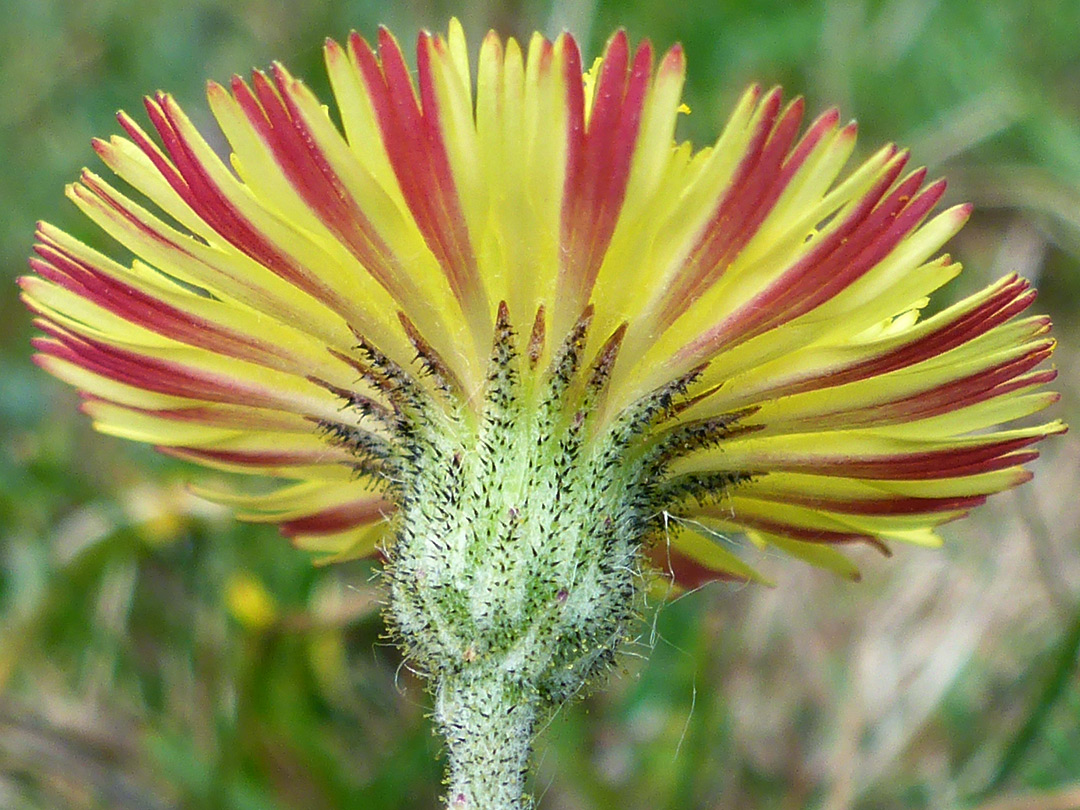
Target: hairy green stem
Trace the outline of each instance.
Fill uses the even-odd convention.
[[[505,672],[493,667],[476,667],[442,678],[436,686],[435,719],[447,744],[448,776],[447,810],[529,810],[533,805],[532,799],[524,794],[525,782],[537,720],[537,708],[534,698]]]

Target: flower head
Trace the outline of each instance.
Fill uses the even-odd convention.
[[[474,88],[462,29],[454,22],[448,37],[419,35],[416,87],[399,46],[384,29],[375,50],[357,34],[324,50],[342,127],[282,65],[207,91],[232,155],[224,163],[169,95],[159,93],[145,102],[159,145],[126,113],[118,117],[129,137],[93,142],[104,163],[145,199],[138,201],[87,170],[67,196],[136,258],[125,266],[42,223],[23,298],[39,318],[38,363],[79,389],[97,428],[211,467],[291,481],[269,494],[204,493],[238,507],[243,518],[276,522],[301,546],[339,559],[368,554],[393,537],[398,501],[382,467],[401,452],[410,407],[469,422],[484,419],[501,355],[517,354],[517,385],[533,410],[560,387],[559,419],[582,419],[583,443],[594,441],[647,402],[630,453],[652,457],[652,505],[665,514],[665,543],[652,554],[685,585],[718,573],[750,577],[750,569],[714,538],[731,531],[849,574],[855,571],[835,549],[851,543],[938,542],[934,528],[1027,477],[1034,444],[1060,424],[1006,430],[989,428],[1042,409],[1056,397],[1038,390],[1055,372],[1036,368],[1053,351],[1046,317],[1016,318],[1035,298],[1027,282],[1013,275],[927,319],[919,317],[928,295],[958,274],[959,265],[937,251],[968,217],[967,205],[931,215],[945,188],[891,144],[842,177],[856,131],[830,109],[801,132],[804,102],[752,87],[743,95],[716,145],[700,150],[674,140],[685,62],[678,45],[657,59],[648,41],[633,49],[620,31],[585,78],[574,38],[533,38],[526,51],[491,34],[482,43]]]

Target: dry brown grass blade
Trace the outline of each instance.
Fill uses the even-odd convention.
[[[1057,791],[1000,798],[994,799],[978,806],[973,810],[1080,810],[1080,783]]]

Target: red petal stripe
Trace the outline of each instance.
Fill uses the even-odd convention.
[[[924,360],[941,355],[987,332],[1023,311],[1035,300],[1036,294],[1025,280],[1014,275],[996,294],[971,311],[952,321],[948,321],[920,338],[867,360],[854,363],[839,369],[830,369],[823,373],[760,392],[757,397],[777,398],[820,388],[832,387],[880,375],[913,365]],[[1045,318],[1045,325],[1049,326],[1049,319]]]
[[[888,556],[890,552],[887,545],[880,539],[875,536],[853,531],[849,532],[813,528],[753,517],[742,514],[734,518],[743,527],[806,542],[833,544],[867,543]],[[730,521],[731,515],[726,512],[713,514],[718,519]],[[709,514],[710,510],[705,508],[701,514]]]
[[[802,118],[804,101],[796,98],[777,121],[782,96],[779,88],[774,88],[762,102],[762,116],[741,161],[718,204],[712,218],[685,262],[684,281],[669,290],[661,316],[663,326],[668,326],[698,298],[723,272],[752,237],[814,145],[838,116],[837,112],[828,113],[816,122],[796,151],[788,155]]]
[[[567,113],[567,154],[561,218],[562,264],[560,275],[575,303],[567,306],[576,311],[587,301],[615,229],[626,191],[644,103],[652,72],[652,48],[648,41],[642,42],[629,65],[629,45],[625,32],[619,31],[609,41],[595,89],[589,120],[585,122],[581,62],[576,42],[570,37],[565,38],[565,77]]]
[[[947,413],[1004,395],[1026,387],[1048,383],[1056,379],[1057,371],[1050,369],[1032,374],[1024,374],[1050,356],[1053,350],[1053,343],[1043,343],[1019,358],[1004,362],[957,380],[898,399],[854,409],[840,409],[804,420],[800,419],[793,422],[800,432],[818,429],[835,429],[839,424],[848,429],[910,422]]]
[[[899,496],[868,499],[827,498],[802,494],[795,492],[755,492],[751,496],[759,500],[805,506],[814,509],[854,515],[913,515],[971,509],[984,503],[988,496],[980,495],[961,497],[926,498]]]
[[[746,339],[787,322],[823,304],[881,261],[918,223],[933,206],[944,192],[945,184],[941,181],[929,187],[912,201],[911,196],[920,186],[926,170],[920,170],[906,178],[887,199],[877,206],[860,225],[856,237],[849,239],[813,271],[804,273],[796,290],[786,289],[776,310],[759,313],[759,323],[740,337]],[[754,303],[747,308],[753,311]]]
[[[291,80],[278,65],[273,68],[276,89],[262,72],[252,72],[255,93],[238,77],[234,77],[231,86],[235,98],[292,185],[327,227],[384,288],[400,301],[416,300],[416,294],[412,286],[402,287],[408,278],[393,253],[371,225],[358,202],[349,192],[318,147],[286,84]]]
[[[215,462],[262,468],[305,466],[316,464],[322,465],[354,463],[355,459],[345,451],[327,446],[318,450],[278,451],[274,450],[242,451],[217,450],[191,447],[178,447],[156,446],[155,449],[161,453],[186,460]]]
[[[288,410],[295,410],[295,405],[256,387],[228,377],[217,375],[105,344],[88,337],[75,335],[42,319],[36,319],[35,326],[53,337],[33,339],[32,344],[40,352],[72,363],[94,373],[132,386],[167,395],[203,400]]]
[[[236,209],[212,179],[190,145],[184,138],[176,121],[179,113],[171,99],[160,93],[153,99],[147,98],[145,104],[149,116],[174,163],[169,163],[156,147],[126,115],[119,116],[121,124],[157,167],[176,191],[201,218],[231,244],[284,279],[340,312],[344,306],[337,292],[322,282],[316,273],[298,263],[277,247]]]
[[[744,578],[725,571],[718,571],[707,567],[690,557],[679,552],[673,544],[655,543],[647,552],[649,560],[654,568],[673,577],[676,587],[688,590],[693,590],[714,581],[745,582]]]
[[[394,512],[394,505],[383,498],[369,499],[371,498],[338,505],[311,515],[280,523],[280,529],[283,535],[290,538],[299,535],[322,535],[340,532],[359,525],[370,524]]]
[[[872,267],[876,256],[885,256],[917,223],[944,191],[943,181],[930,187],[913,201],[910,196],[923,180],[924,171],[915,172],[899,185],[887,199],[882,197],[898,176],[907,160],[905,155],[895,160],[840,224],[819,239],[809,251],[768,286],[726,319],[679,352],[680,359],[703,358],[783,324],[819,306]]]
[[[818,456],[804,460],[796,459],[769,459],[768,468],[772,470],[810,473],[819,475],[888,480],[927,480],[965,476],[1025,464],[1038,456],[1037,451],[1016,452],[1039,441],[1043,436],[991,441],[974,446],[883,456]]]
[[[112,277],[57,247],[39,243],[33,249],[42,259],[30,259],[30,265],[39,275],[127,320],[164,336],[215,352],[281,368],[282,353],[271,349],[250,336],[232,331],[171,306],[159,299]]]
[[[84,169],[80,176],[82,187],[77,183],[72,186],[75,195],[82,199],[95,198],[119,215],[126,223],[151,239],[171,250],[175,250],[190,258],[195,258],[181,243],[169,238],[163,233],[150,227],[138,217],[102,183],[90,172]],[[93,142],[94,150],[105,160],[111,146],[96,138]],[[47,241],[39,226],[37,237],[43,241]],[[150,142],[149,148],[156,150],[155,146]]]
[[[131,208],[88,172],[84,171],[82,175],[82,185],[77,183],[72,186],[74,195],[92,205],[102,204],[122,219],[127,226],[172,251],[179,254],[178,258],[183,258],[220,272],[214,265],[207,265],[207,260],[193,253],[184,240],[174,238],[160,226],[154,226],[142,221]],[[235,290],[231,293],[253,304],[263,301],[267,292],[243,272],[227,275],[228,280],[242,289],[238,296]],[[47,244],[56,244],[38,227],[37,238]],[[126,243],[123,236],[119,236],[120,241]],[[97,151],[102,152],[104,144]],[[216,248],[207,248],[216,252]],[[198,237],[191,237],[193,242]]]
[[[421,99],[417,99],[400,47],[385,27],[379,31],[378,58],[365,40],[355,33],[350,36],[350,49],[363,78],[382,134],[384,146],[405,200],[429,248],[441,265],[453,292],[467,313],[486,311],[485,297],[466,223],[454,181],[443,137],[432,71],[430,47],[434,47],[429,35],[421,34],[416,45]]]
[[[130,116],[122,111],[117,114],[117,120],[136,144],[145,154],[173,189],[188,205],[194,211],[199,212],[199,206],[186,181],[176,167]],[[148,97],[144,101],[146,108],[157,107],[156,102]],[[94,145],[99,154],[106,146],[102,141]],[[154,115],[150,114],[153,122]]]
[[[291,412],[263,409],[247,406],[233,410],[228,410],[206,405],[197,405],[190,407],[163,409],[140,408],[128,405],[120,405],[125,409],[151,417],[180,422],[234,430],[264,430],[280,432],[311,432],[311,422],[302,418]],[[98,402],[113,404],[111,400],[81,391],[80,396],[85,400],[79,408],[85,413],[91,413],[93,403]]]
[[[718,257],[714,260],[706,259],[706,267],[712,264],[715,270],[722,272],[723,268],[732,262],[753,236],[809,153],[809,149],[805,148],[788,155],[799,127],[804,110],[804,101],[799,97],[790,104],[772,130],[754,170],[737,191],[739,200],[732,203],[733,217],[729,235],[715,240],[709,251]],[[807,135],[819,139],[827,127],[833,123],[827,113]],[[803,140],[804,148],[812,145]],[[834,110],[832,118],[838,117]]]

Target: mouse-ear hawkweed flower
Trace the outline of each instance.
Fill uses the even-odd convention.
[[[853,577],[846,545],[938,544],[937,527],[1030,476],[1022,467],[1060,423],[1001,428],[1054,402],[1047,317],[1019,317],[1035,297],[1027,282],[1013,275],[926,318],[927,297],[960,271],[940,249],[969,216],[967,205],[932,212],[946,188],[890,144],[845,174],[856,132],[832,109],[803,127],[803,102],[752,87],[743,95],[714,146],[697,150],[675,140],[685,59],[678,45],[661,56],[617,32],[588,72],[573,37],[533,38],[526,49],[491,34],[482,43],[474,78],[461,27],[452,22],[448,36],[419,35],[414,82],[401,48],[384,29],[374,48],[357,34],[324,50],[338,112],[331,113],[280,65],[207,92],[230,153],[225,161],[167,93],[145,100],[153,135],[122,112],[125,135],[93,145],[125,190],[86,170],[67,196],[135,258],[122,264],[43,223],[22,293],[45,335],[35,340],[39,365],[78,388],[97,428],[218,470],[279,479],[275,488],[202,491],[250,520],[276,522],[297,545],[333,561],[383,553],[389,592],[388,620],[413,666],[432,678],[436,721],[449,746],[448,806],[455,808],[520,808],[531,739],[546,714],[599,677],[633,628],[638,595],[662,573],[684,589],[714,578],[759,577],[726,538],[744,537]]]

